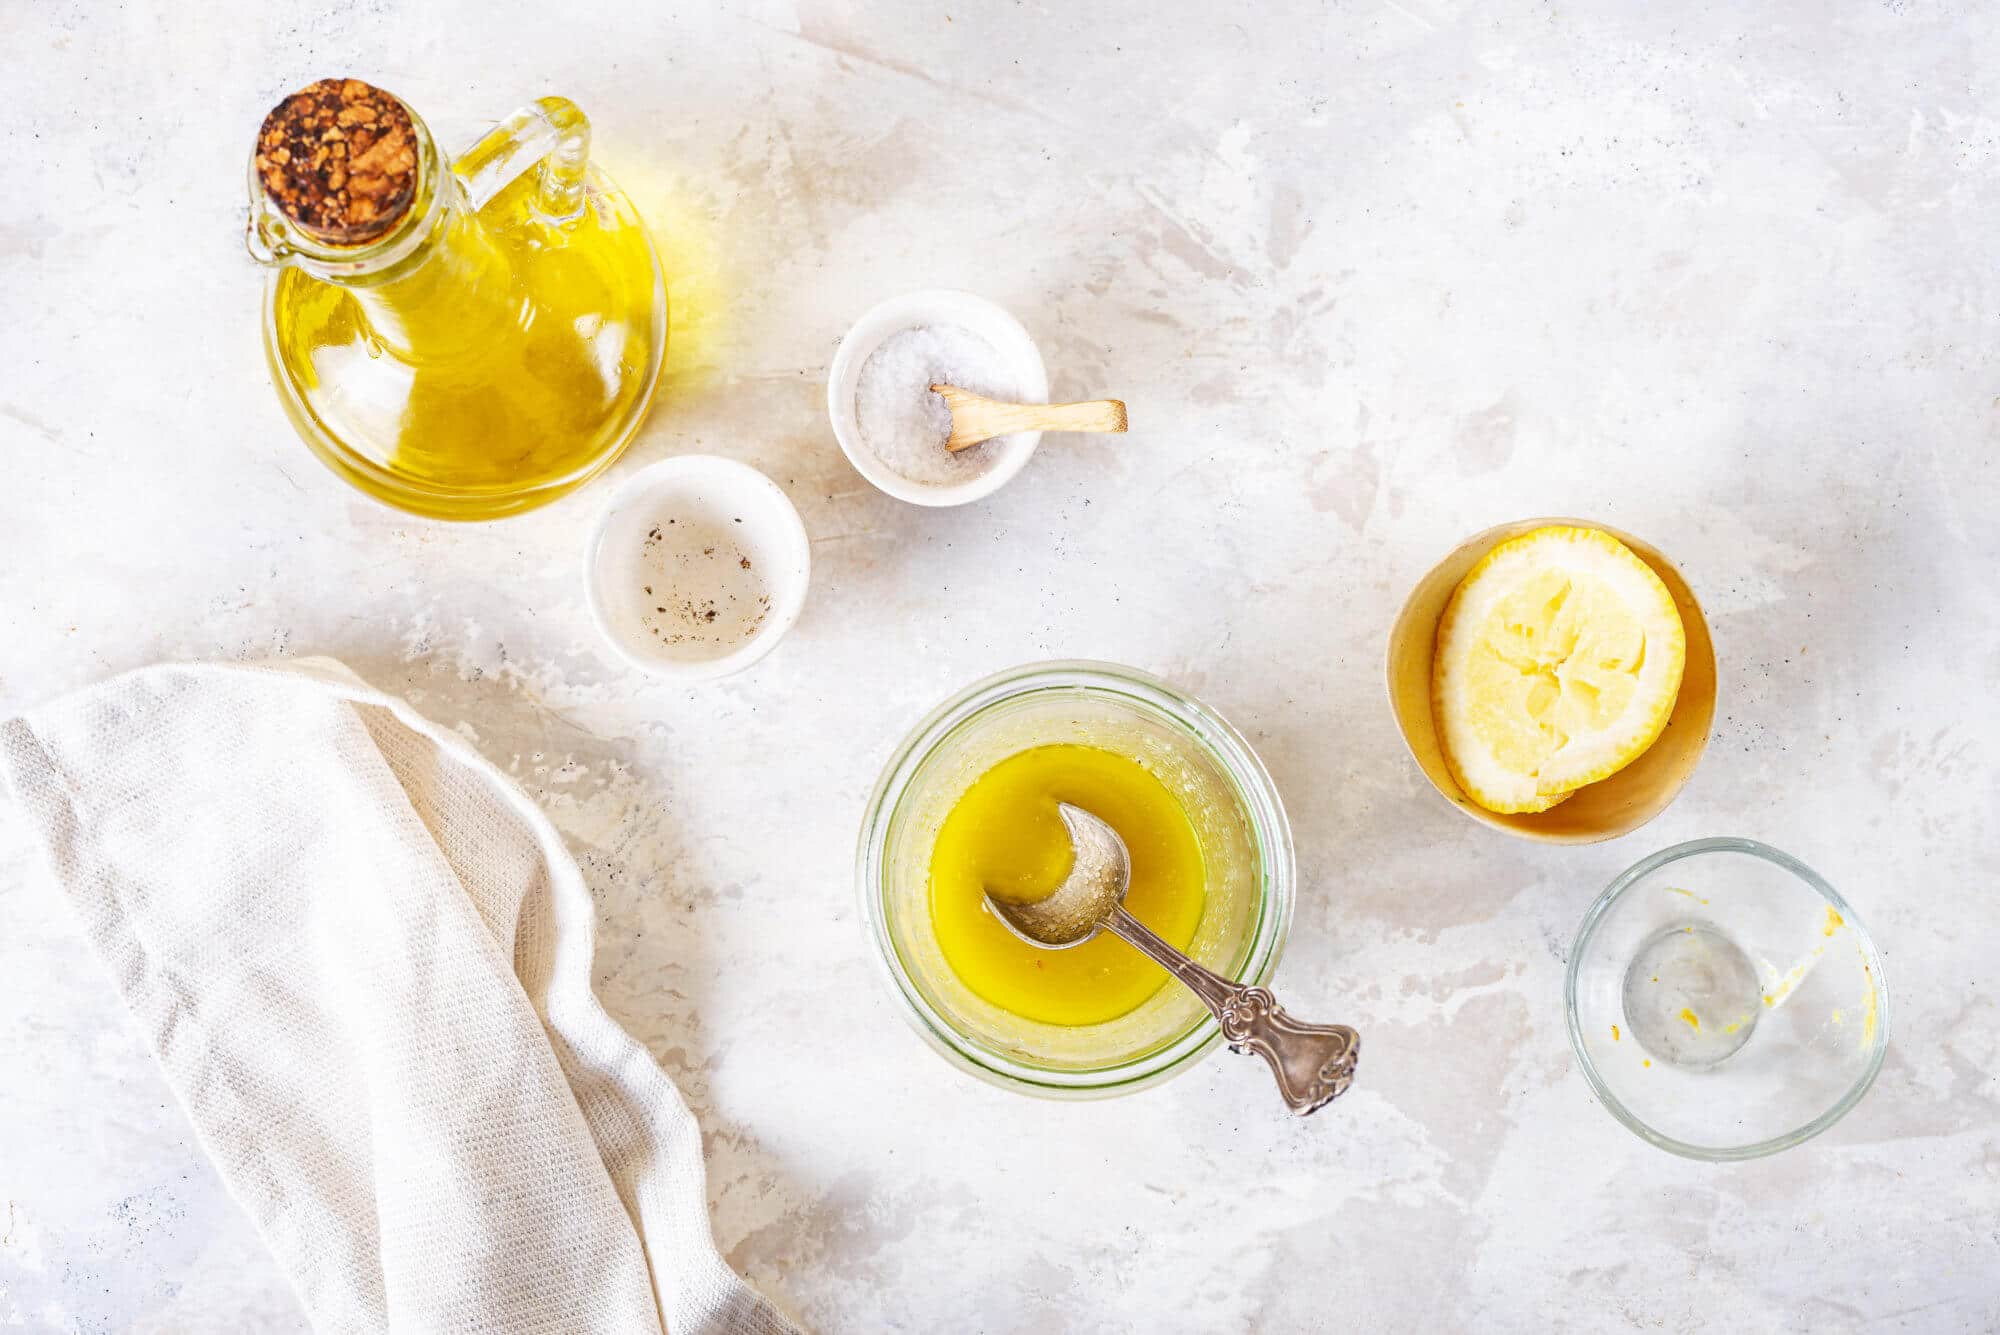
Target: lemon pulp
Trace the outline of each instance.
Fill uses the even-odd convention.
[[[1631,763],[1660,736],[1676,700],[1685,661],[1685,633],[1676,607],[1661,578],[1624,544],[1603,531],[1552,525],[1499,544],[1472,568],[1453,596],[1440,622],[1432,692],[1446,759],[1463,790],[1481,805],[1498,812],[1540,812]]]
[[[984,905],[989,888],[997,898],[1031,901],[1051,893],[1068,873],[1074,853],[1057,807],[1067,801],[1106,820],[1126,843],[1132,867],[1126,909],[1177,948],[1187,948],[1202,917],[1206,873],[1200,841],[1180,802],[1161,780],[1137,761],[1102,748],[1068,743],[1040,746],[1015,754],[987,770],[969,786],[943,821],[930,860],[930,908],[936,939],[947,962],[967,987],[991,1004],[1029,1020],[1073,1027],[1107,1022],[1136,1009],[1168,981],[1163,970],[1107,932],[1070,949],[1054,950],[1032,946],[1013,934]]]

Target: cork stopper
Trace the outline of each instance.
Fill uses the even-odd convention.
[[[402,219],[415,195],[418,171],[417,139],[409,112],[397,97],[356,79],[322,79],[289,96],[268,114],[260,129],[254,165],[269,200],[292,222],[313,239],[330,245],[359,246],[383,237]]]

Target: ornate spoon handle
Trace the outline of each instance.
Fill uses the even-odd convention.
[[[1104,927],[1156,961],[1197,995],[1217,1019],[1232,1051],[1255,1051],[1269,1063],[1287,1106],[1298,1115],[1309,1115],[1347,1090],[1353,1079],[1361,1038],[1350,1026],[1310,1024],[1290,1018],[1267,988],[1234,983],[1195,963],[1144,926],[1120,905],[1104,922]]]

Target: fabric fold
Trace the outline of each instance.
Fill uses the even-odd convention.
[[[329,659],[266,665],[174,664],[129,673],[0,724],[0,779],[14,794],[85,934],[106,965],[212,1159],[288,1275],[315,1327],[325,1331],[782,1333],[795,1328],[735,1275],[716,1252],[709,1227],[699,1129],[671,1080],[601,1008],[589,986],[595,922],[590,894],[551,823],[519,789],[464,742]]]

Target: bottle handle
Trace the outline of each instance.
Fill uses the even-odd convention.
[[[561,225],[582,216],[590,142],[590,124],[581,110],[566,98],[550,96],[518,109],[453,162],[451,170],[464,189],[475,212],[532,166],[540,165],[535,209],[546,221]]]

